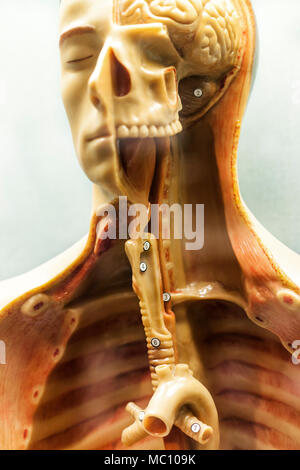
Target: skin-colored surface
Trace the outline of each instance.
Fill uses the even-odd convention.
[[[121,434],[136,418],[137,410],[147,410],[143,428],[130,428],[135,435],[124,440],[134,448],[169,449],[204,448],[171,426],[175,423],[191,438],[186,428],[194,418],[212,427],[212,436],[207,445],[217,449],[220,426],[220,448],[300,449],[299,417],[300,373],[283,347],[292,352],[291,343],[300,337],[299,256],[282,246],[257,223],[241,199],[236,174],[237,149],[240,125],[249,93],[255,45],[255,26],[249,0],[223,0],[174,2],[181,8],[170,8],[155,1],[61,0],[60,41],[62,64],[62,93],[80,163],[93,183],[93,216],[87,241],[50,265],[9,283],[9,294],[3,295],[0,325],[0,336],[7,346],[8,365],[0,370],[1,447],[9,449],[122,449]],[[141,241],[128,243],[129,265],[122,240],[102,240],[101,235],[112,221],[96,215],[99,205],[111,202],[117,207],[116,196],[126,194],[131,202],[205,204],[205,243],[202,250],[193,253],[184,249],[185,240],[159,240],[153,254],[143,254]],[[168,339],[166,364],[178,363],[176,371],[193,371],[181,388],[175,369],[168,369],[169,379],[164,383],[156,382],[155,376],[168,365],[158,362],[163,369],[154,370],[154,363],[160,353],[149,350],[150,376],[141,312],[148,341],[154,333]],[[150,266],[146,277],[137,272],[137,259],[146,255]],[[162,391],[167,385],[172,391],[172,405],[169,415]],[[168,433],[155,432],[156,418],[165,423]],[[131,285],[131,274],[141,305],[141,311]],[[162,303],[162,291],[171,293],[170,301]],[[193,92],[200,88],[204,94],[199,98]]]

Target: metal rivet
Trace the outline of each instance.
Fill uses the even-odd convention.
[[[161,343],[159,339],[157,338],[153,338],[151,341],[151,345],[155,348],[158,348],[159,347]]]
[[[171,299],[171,295],[169,293],[165,293],[164,292],[163,297],[164,302],[169,302]]]
[[[203,93],[203,91],[199,88],[198,88],[194,90],[194,96],[198,98],[202,97]]]
[[[192,423],[191,429],[193,433],[198,433],[200,431],[201,427],[198,423],[194,423],[193,425]]]
[[[140,264],[140,271],[142,272],[146,272],[147,268],[147,264],[143,262]]]
[[[144,420],[145,412],[144,411],[140,411],[138,417],[140,422],[142,422]]]
[[[151,247],[151,245],[149,241],[146,241],[143,246],[144,251],[149,251]]]

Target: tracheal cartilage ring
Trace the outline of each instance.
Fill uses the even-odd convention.
[[[125,445],[129,446],[148,435],[163,437],[168,436],[174,424],[188,436],[208,448],[218,448],[219,441],[218,418],[217,411],[213,399],[208,391],[193,375],[187,364],[176,364],[172,334],[167,328],[164,321],[165,311],[157,240],[150,233],[142,238],[126,241],[126,252],[132,267],[133,287],[139,299],[141,313],[147,341],[149,363],[154,393],[145,411],[142,410],[133,403],[129,403],[126,409],[134,417],[135,422],[123,431],[122,440]]]

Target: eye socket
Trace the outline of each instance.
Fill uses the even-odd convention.
[[[157,45],[147,44],[146,43],[143,47],[144,53],[148,60],[153,63],[162,64],[166,66],[170,66],[173,65],[174,59],[174,57],[170,56],[170,54],[161,47],[161,48],[157,47]]]
[[[145,37],[139,38],[139,47],[142,52],[142,63],[143,61],[145,66],[147,63],[163,65],[166,67],[175,66],[179,59],[178,54],[168,36],[166,37],[158,36],[160,37]]]

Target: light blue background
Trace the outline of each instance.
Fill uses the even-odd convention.
[[[59,60],[57,43],[58,11],[58,0],[0,0],[0,166],[0,279],[5,279],[29,270],[58,254],[73,244],[88,231],[90,213],[91,185],[79,167],[74,152],[71,137],[60,96],[59,83]],[[243,196],[249,207],[266,228],[291,248],[300,252],[300,219],[299,214],[300,192],[300,21],[300,0],[252,0],[257,18],[260,40],[260,55],[256,81],[243,125],[239,154],[239,175]]]

